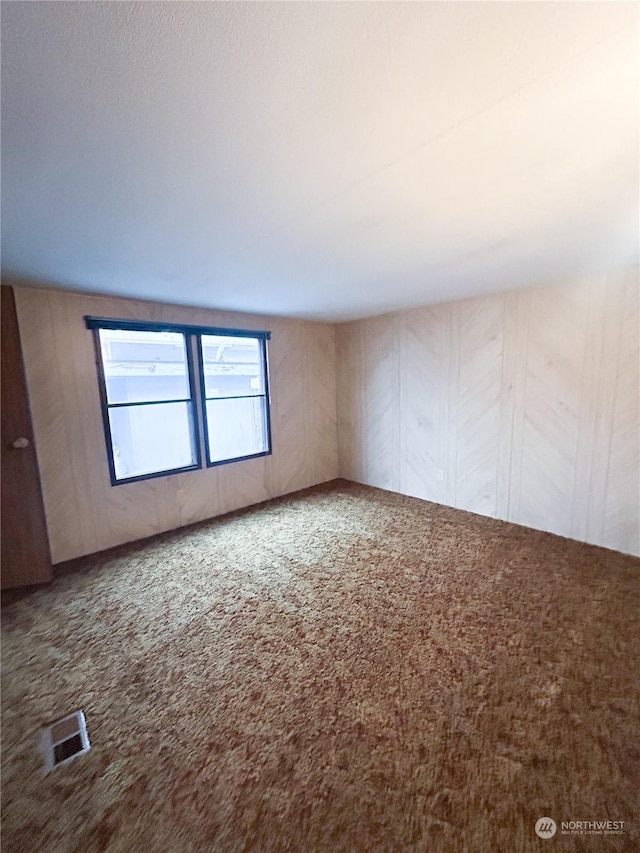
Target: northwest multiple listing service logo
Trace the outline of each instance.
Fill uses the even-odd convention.
[[[552,838],[555,834],[557,830],[557,826],[554,820],[548,817],[540,817],[536,822],[535,827],[535,831],[538,836],[545,839]]]
[[[599,820],[571,820],[560,822],[560,835],[623,835],[625,831],[625,821]],[[540,838],[547,839],[553,838],[558,830],[558,826],[552,818],[544,816],[537,819],[535,825],[535,832]]]

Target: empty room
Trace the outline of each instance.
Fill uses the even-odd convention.
[[[31,2],[2,0],[2,852],[11,853],[502,853],[640,850],[640,6],[625,2]]]

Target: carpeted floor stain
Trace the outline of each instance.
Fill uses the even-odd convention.
[[[2,612],[3,851],[37,853],[260,851],[442,851],[637,850],[640,846],[640,636],[637,629],[640,561],[613,552],[379,490],[339,481],[155,539],[75,562],[49,587],[8,597]],[[93,749],[75,762],[44,776],[38,741],[38,728],[79,707],[85,710]],[[623,836],[561,836],[560,820],[625,820]],[[538,839],[533,826],[540,816],[554,817],[560,829],[553,840]]]

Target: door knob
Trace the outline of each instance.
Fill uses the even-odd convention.
[[[29,446],[30,442],[28,438],[21,436],[14,440],[11,446],[15,449],[23,449]]]

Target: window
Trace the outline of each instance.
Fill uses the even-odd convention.
[[[265,341],[253,338],[216,335],[200,335],[200,365],[203,389],[207,455],[209,466],[230,460],[265,454],[269,446]]]
[[[87,317],[86,324],[94,332],[108,461],[112,485],[201,468],[205,459],[208,466],[266,455],[271,451],[266,342],[270,333],[124,321]]]
[[[181,332],[99,328],[97,332],[102,370],[105,426],[112,481],[138,479],[146,476],[199,467],[199,444],[195,431],[194,401],[186,338]]]

